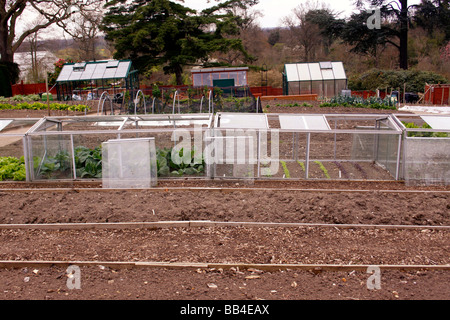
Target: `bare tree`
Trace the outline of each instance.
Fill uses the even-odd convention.
[[[79,11],[74,12],[70,18],[59,22],[56,24],[61,27],[64,31],[72,37],[79,50],[78,49],[79,54],[78,59],[83,61],[96,60],[100,57],[96,52],[96,44],[101,32],[100,27],[103,16],[102,6],[104,1],[98,1],[97,3],[93,3],[89,8],[89,10]]]
[[[0,0],[0,62],[14,62],[14,53],[27,37],[37,32],[50,26],[61,22],[71,17],[73,8],[75,7],[82,11],[89,8],[94,3],[98,3],[98,0],[18,0],[14,1],[8,0]],[[24,16],[39,16],[39,23],[23,30],[19,31],[18,26],[19,19]]]
[[[27,41],[29,45],[30,54],[31,58],[31,66],[30,75],[33,82],[38,82],[39,78],[39,71],[38,58],[37,56],[39,39],[38,32],[35,32],[27,38]]]
[[[246,57],[240,52],[235,50],[225,53],[218,53],[216,55],[219,60],[231,65],[237,64],[257,62],[259,54],[264,50],[267,43],[266,37],[259,25],[257,19],[262,16],[261,12],[257,10],[235,6],[232,11],[234,15],[238,20],[237,26],[239,29],[239,34],[233,37],[242,40],[243,47],[248,54],[250,54],[251,58]]]
[[[293,10],[293,15],[284,18],[284,24],[288,27],[289,31],[288,35],[289,35],[291,46],[294,51],[298,50],[303,51],[300,59],[304,62],[308,62],[314,60],[316,57],[316,51],[322,42],[321,31],[318,25],[308,20],[307,17],[308,12],[312,10],[325,9],[325,4],[321,5],[317,2],[307,1],[300,5]]]

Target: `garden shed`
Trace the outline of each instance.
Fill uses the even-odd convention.
[[[283,75],[283,91],[284,95],[293,95],[316,94],[320,97],[331,97],[336,96],[342,93],[342,90],[347,90],[347,78],[343,63],[341,62],[318,62],[316,63],[291,63],[285,65]]]
[[[130,96],[134,96],[134,94],[139,88],[138,71],[133,69],[131,60],[107,60],[105,61],[96,61],[72,63],[66,63],[63,67],[56,81],[57,98],[61,101],[74,100],[92,100],[99,99],[104,92],[115,96],[119,94],[125,94],[125,92],[130,92]]]
[[[211,68],[191,69],[193,86],[196,87],[202,87],[206,86],[211,87],[240,87],[248,85],[248,67],[238,67],[234,68]]]

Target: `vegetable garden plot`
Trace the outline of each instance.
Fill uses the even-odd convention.
[[[281,171],[274,175],[278,178],[309,179],[357,179],[374,180],[399,178],[399,150],[401,133],[393,121],[384,116],[350,115],[280,115],[277,122],[277,115],[268,115],[270,124],[280,129],[280,165]]]
[[[233,112],[262,113],[262,109],[256,98],[252,94],[248,87],[229,87],[209,89],[208,87],[196,88],[178,88],[177,90],[160,88],[162,89],[152,89],[152,96],[147,96],[140,89],[135,97],[128,102],[127,110],[125,110],[127,114],[187,114],[204,113],[227,112]]]

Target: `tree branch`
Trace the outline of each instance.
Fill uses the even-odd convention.
[[[386,40],[386,43],[388,43],[394,46],[398,49],[400,50],[400,45],[397,44],[390,40]]]

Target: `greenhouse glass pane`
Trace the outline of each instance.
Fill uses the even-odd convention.
[[[323,69],[332,69],[332,63],[330,62],[320,62],[319,65],[320,63],[320,68]]]
[[[92,79],[102,79],[105,71],[106,69],[106,64],[97,64],[94,72],[92,76]]]
[[[105,71],[103,75],[104,80],[105,79],[109,79],[116,78],[116,73],[117,69],[115,68],[107,68],[105,65]]]
[[[124,61],[126,62],[120,62],[116,70],[115,76],[113,77],[118,78],[126,78],[128,74],[130,67],[131,63],[128,61]]]
[[[106,68],[115,68],[119,65],[119,61],[111,61],[107,62]]]
[[[334,62],[332,63],[333,67],[333,71],[335,79],[347,79],[347,78],[344,67],[342,62]]]
[[[86,62],[78,62],[80,63],[76,63],[73,65],[73,69],[75,70],[84,69],[86,65]]]
[[[300,80],[297,69],[297,65],[293,64],[286,64],[285,66],[286,72],[286,74],[288,82],[294,81],[298,81]]]
[[[299,77],[300,81],[310,81],[311,79],[310,71],[308,65],[309,64],[298,64],[297,67]]]
[[[291,81],[290,83],[289,81],[289,94],[292,95],[296,95],[300,94],[300,82],[295,82]]]
[[[211,86],[212,84],[212,77],[211,73],[205,73],[207,74],[203,74],[203,85]]]
[[[324,81],[324,96],[327,97],[332,97],[336,95],[337,94],[335,91],[335,81],[333,80],[328,80]]]
[[[319,63],[312,63],[308,65],[310,66],[309,67],[311,76],[311,80],[322,80],[322,74]]]
[[[347,88],[347,84],[346,80],[335,80],[336,84],[336,95],[342,94],[342,90],[346,90]]]
[[[323,80],[333,80],[334,78],[334,74],[332,69],[322,69],[322,76]]]
[[[87,66],[86,64],[85,70],[80,77],[80,80],[90,80],[92,77],[93,73],[95,70],[95,64],[88,64]]]
[[[311,93],[313,94],[317,94],[319,97],[323,95],[323,85],[322,80],[318,81],[312,81],[312,88]]]
[[[300,94],[311,94],[311,82],[309,81],[304,81],[300,82]]]
[[[70,75],[68,79],[66,80],[71,81],[78,81],[82,75],[83,73],[84,72],[74,71],[73,71]]]
[[[229,79],[234,79],[236,84],[237,82],[238,84],[238,79],[237,72],[230,72],[229,75]]]
[[[72,71],[73,66],[71,65],[67,65],[69,66],[63,66],[63,67],[58,77],[57,81],[64,81],[68,80]]]

